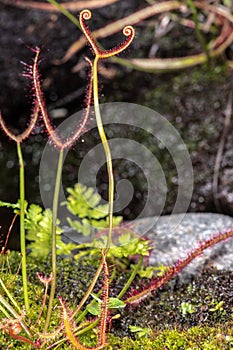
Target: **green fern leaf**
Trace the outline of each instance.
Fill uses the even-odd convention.
[[[51,243],[52,217],[52,213],[50,209],[45,209],[44,212],[39,205],[32,204],[28,209],[25,214],[25,227],[27,231],[26,238],[30,242],[27,247],[31,250],[31,255],[35,257],[42,258],[46,258],[49,253],[51,249]],[[62,244],[61,236],[62,230],[57,226],[56,230],[57,236],[57,243]],[[57,225],[59,224],[59,220],[57,220]]]
[[[68,210],[74,215],[78,217],[81,220],[72,220],[71,218],[67,218],[69,225],[78,232],[86,236],[90,235],[94,230],[98,230],[103,229],[108,227],[108,212],[109,208],[108,204],[100,204],[101,200],[101,196],[97,193],[95,193],[93,188],[89,188],[86,186],[78,183],[72,188],[67,188],[69,195],[66,202],[63,202],[62,205],[66,205]],[[113,219],[113,226],[118,226],[122,221],[122,216],[115,216]]]

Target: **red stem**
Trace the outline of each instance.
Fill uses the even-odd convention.
[[[162,276],[158,278],[142,291],[138,291],[132,296],[126,299],[125,302],[128,304],[136,304],[141,302],[145,298],[152,292],[160,288],[172,278],[172,277],[180,272],[197,257],[202,254],[203,251],[208,248],[213,246],[218,243],[227,239],[233,237],[233,230],[229,230],[229,231],[219,234],[203,242],[200,242],[198,247],[189,253],[187,257],[182,260],[178,260],[174,266],[168,268],[167,272]]]

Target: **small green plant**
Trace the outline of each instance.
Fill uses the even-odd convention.
[[[214,312],[218,313],[217,312],[219,313],[224,312],[224,301],[219,301],[221,302],[215,301],[213,300],[211,304],[213,307],[212,306],[209,310],[210,312]]]
[[[187,302],[182,302],[181,305],[181,311],[183,316],[186,317],[186,316],[195,312],[195,307],[191,304],[193,303]]]
[[[140,338],[148,336],[151,332],[152,332],[150,328],[144,328],[137,326],[129,326],[131,332],[136,334],[137,337]]]

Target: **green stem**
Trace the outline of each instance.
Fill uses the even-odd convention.
[[[45,323],[44,332],[47,332],[52,312],[54,298],[55,294],[56,286],[56,231],[57,217],[58,211],[59,197],[61,181],[62,172],[63,160],[63,149],[61,149],[59,154],[59,158],[58,162],[56,179],[54,193],[53,201],[52,216],[52,249],[51,247],[52,255],[52,270],[53,278],[51,283],[51,287],[48,306],[46,322]]]
[[[0,295],[0,302],[4,307],[6,309],[12,314],[14,318],[18,320],[22,327],[24,329],[28,336],[31,336],[31,334],[26,325],[22,320],[20,316],[14,309],[7,301],[4,297]],[[5,313],[6,316],[7,314],[7,312],[2,311],[4,310],[1,306],[1,311]]]
[[[76,323],[79,323],[84,319],[88,312],[86,308],[85,309],[81,314],[80,314],[76,320]],[[114,268],[114,271],[109,280],[109,285],[111,282],[114,278],[116,274],[116,270]],[[85,301],[87,300],[86,297],[87,294],[88,296],[88,298],[91,293],[91,291],[85,294]],[[71,318],[73,319],[76,314],[77,314],[77,310],[72,314]],[[80,304],[78,308],[78,312],[80,310],[84,303],[82,302],[81,302],[82,304],[80,308]],[[97,293],[98,298],[99,297],[101,293],[101,291]],[[102,262],[100,265],[100,272],[102,269]],[[93,301],[95,300],[91,301],[89,305],[91,305],[95,302]],[[99,274],[97,271],[97,275],[99,276]],[[95,276],[94,279],[96,282]],[[93,288],[92,289],[93,291]]]
[[[205,53],[207,58],[207,62],[210,62],[210,55],[208,49],[208,47],[203,35],[202,34],[199,23],[197,10],[192,0],[187,0],[188,5],[193,12],[193,18],[195,25],[195,31],[197,38],[203,49]]]
[[[72,314],[72,318],[76,317],[75,316],[81,309],[87,300],[91,293],[98,279],[103,267],[103,259],[101,259],[101,262],[95,274],[95,275],[92,280],[90,286],[89,286],[87,291],[82,299],[74,313]]]
[[[141,267],[143,262],[143,256],[141,256],[137,264],[134,268],[133,271],[130,276],[127,282],[121,291],[116,298],[121,299],[131,285],[137,273]]]
[[[25,307],[27,314],[29,311],[29,300],[28,295],[27,274],[26,253],[26,249],[25,228],[25,186],[24,167],[24,163],[21,148],[20,142],[17,142],[17,151],[19,163],[19,170],[20,192],[20,245],[22,257],[22,275],[23,287],[24,299]]]
[[[53,5],[57,8],[58,8],[60,12],[64,15],[76,26],[80,29],[81,29],[78,19],[74,16],[60,4],[57,1],[53,0],[46,0]]]
[[[96,119],[98,130],[104,149],[106,158],[109,183],[109,191],[108,196],[109,210],[108,214],[109,220],[109,229],[107,242],[106,247],[106,255],[111,243],[112,238],[113,216],[113,212],[114,190],[114,180],[112,164],[112,160],[111,153],[106,135],[104,129],[101,116],[99,103],[98,88],[98,61],[100,57],[96,56],[93,65],[93,88],[94,106]]]
[[[20,312],[22,312],[21,308],[19,306],[15,300],[10,292],[5,285],[2,279],[0,277],[0,284],[2,288],[12,303],[16,309]]]
[[[84,334],[95,327],[99,322],[100,320],[99,318],[97,319],[89,324],[89,325],[82,329],[74,332],[75,335],[78,336]]]
[[[78,336],[84,334],[92,329],[99,323],[100,319],[99,318],[97,319],[89,324],[89,325],[84,328],[83,328],[80,330],[75,330],[74,333],[77,337]],[[51,346],[50,346],[47,348],[48,350],[55,346],[57,347],[55,349],[59,348],[61,344],[67,341],[67,340],[68,339],[64,338],[59,340],[58,341]]]
[[[6,318],[10,319],[11,317],[11,316],[1,304],[0,305],[0,310]]]

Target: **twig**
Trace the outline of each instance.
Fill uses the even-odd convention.
[[[217,153],[215,161],[213,179],[212,187],[213,191],[213,198],[215,206],[218,212],[222,211],[218,196],[219,175],[223,152],[229,129],[231,119],[232,109],[232,89],[229,94],[228,100],[225,113],[224,125],[223,130],[219,144]]]

